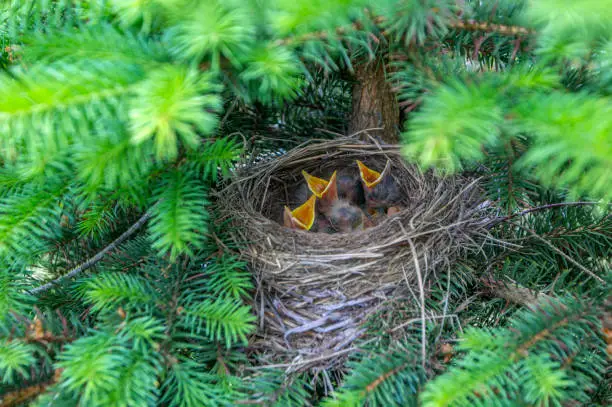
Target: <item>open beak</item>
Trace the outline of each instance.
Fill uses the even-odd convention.
[[[322,206],[323,210],[329,206],[338,199],[337,180],[337,173],[335,170],[329,181],[311,175],[304,171],[302,171],[302,175],[304,176],[309,188],[316,197],[320,199]]]
[[[382,173],[371,169],[366,166],[362,161],[356,160],[358,165],[361,179],[365,187],[369,189],[373,188],[380,183],[383,179],[390,171],[390,161],[387,161],[386,165]]]
[[[398,206],[392,206],[387,209],[387,216],[392,216],[396,214],[401,212],[402,209]]]
[[[283,218],[285,227],[307,230],[310,230],[314,223],[315,217],[315,208],[316,196],[312,195],[304,204],[293,210],[286,206],[284,208]]]

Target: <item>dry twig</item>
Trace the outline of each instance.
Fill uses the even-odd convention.
[[[65,274],[43,285],[30,290],[29,293],[33,295],[37,295],[50,289],[54,286],[79,274],[95,265],[98,262],[108,253],[115,249],[138,230],[151,218],[151,209],[135,222],[128,230],[127,230],[111,243],[105,247],[95,255],[80,265],[74,268]]]

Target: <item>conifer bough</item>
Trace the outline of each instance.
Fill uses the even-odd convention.
[[[435,0],[274,0],[270,1],[164,0],[10,0],[0,4],[0,375],[0,403],[46,406],[212,406],[241,404],[370,406],[579,405],[606,405],[612,396],[605,361],[610,319],[606,311],[610,282],[612,167],[612,6],[608,0],[473,1]],[[423,282],[373,308],[347,300],[353,310],[366,310],[371,317],[347,336],[352,345],[338,351],[282,364],[261,346],[261,323],[279,320],[261,292],[261,279],[241,256],[252,242],[236,242],[245,229],[232,228],[245,214],[219,201],[225,188],[237,188],[238,161],[286,152],[305,142],[357,133],[375,145],[399,144],[403,158],[438,177],[478,179],[485,225],[495,225],[460,247],[439,247],[456,255],[429,254],[420,266]],[[442,197],[427,207],[415,208],[414,216],[448,203],[430,222],[441,242],[455,239],[442,214],[462,214],[470,205]],[[292,314],[275,338],[321,340],[330,326],[303,327],[312,315]],[[333,358],[342,362],[323,370],[295,373],[295,366],[324,365]],[[528,290],[544,302],[514,305],[516,295]],[[310,280],[307,271],[291,280],[301,291]],[[428,265],[444,257],[436,278]],[[410,250],[405,240],[392,250]],[[278,163],[293,156],[281,153]]]

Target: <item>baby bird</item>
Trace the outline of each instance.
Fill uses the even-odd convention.
[[[358,206],[362,206],[365,202],[364,193],[359,174],[355,171],[346,168],[338,171],[337,184],[338,195],[340,199],[343,199]]]
[[[397,185],[390,175],[391,168],[390,167],[391,163],[388,160],[382,173],[376,171],[369,168],[359,160],[357,160],[365,196],[366,206],[369,212],[376,212],[381,211],[386,212],[387,208],[396,206],[401,200],[401,194]]]
[[[302,171],[309,187],[315,196],[319,197],[319,203],[318,207],[320,212],[325,215],[329,223],[328,230],[345,233],[355,230],[360,230],[370,225],[367,216],[356,206],[345,200],[338,198],[337,173],[333,173],[329,181],[312,176],[304,171]]]
[[[364,205],[365,200],[363,190],[361,183],[360,177],[358,172],[351,169],[344,168],[336,172],[336,187],[338,198],[346,200],[358,206]],[[295,199],[299,199],[298,202],[303,202],[311,191],[321,199],[318,195],[332,196],[333,190],[324,191],[329,182],[324,179],[313,176],[304,171],[301,172],[308,183],[302,184],[297,187],[292,195]],[[331,181],[335,175],[333,173],[329,180]]]
[[[369,219],[361,209],[351,204],[344,200],[337,200],[331,207],[327,215],[327,216],[331,230],[336,232],[345,233],[357,230],[362,230],[367,227],[371,226]]]
[[[294,229],[310,230],[314,223],[315,219],[315,208],[316,196],[312,195],[304,204],[293,210],[286,206],[284,207],[283,216],[284,226]]]
[[[305,171],[301,171],[304,177],[310,190],[319,200],[318,210],[322,213],[328,213],[333,203],[338,200],[338,194],[336,178],[337,178],[337,171],[334,171],[329,181],[310,175]]]

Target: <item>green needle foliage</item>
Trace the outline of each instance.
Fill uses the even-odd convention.
[[[158,202],[153,209],[153,218],[150,225],[151,238],[153,239],[153,247],[162,252],[169,252],[173,260],[181,253],[191,251],[190,246],[200,248],[203,243],[207,229],[207,213],[204,207],[207,203],[205,186],[196,178],[189,179],[189,174],[176,170],[166,175],[154,194],[154,198]],[[164,216],[167,213],[173,213],[171,217]]]
[[[600,325],[597,312],[592,309],[593,304],[569,297],[563,301],[544,302],[532,310],[517,313],[509,324],[509,328],[489,330],[470,330],[465,332],[458,350],[466,354],[448,371],[429,382],[422,394],[422,404],[430,406],[445,406],[510,405],[514,403],[532,405],[561,405],[563,401],[586,403],[589,399],[588,393],[603,376],[606,355],[601,351]],[[585,387],[581,387],[580,383],[590,383]],[[585,375],[591,377],[585,382]],[[581,369],[588,365],[586,372]]]
[[[330,406],[359,406],[365,404],[375,406],[417,406],[417,396],[426,377],[421,366],[420,350],[416,342],[408,344],[399,343],[384,351],[379,350],[380,353],[361,355],[362,359],[349,364],[351,371],[345,380],[341,389],[335,393],[333,398],[326,401],[323,405]]]
[[[129,111],[129,124],[133,144],[140,144],[153,137],[157,159],[175,159],[178,153],[177,142],[179,138],[185,147],[192,149],[198,146],[198,133],[205,136],[215,129],[217,120],[214,112],[219,110],[221,102],[218,96],[208,93],[218,89],[207,80],[206,76],[194,71],[181,68],[167,67],[153,72],[136,90]]]
[[[270,406],[528,406],[605,405],[612,403],[612,388],[602,327],[609,327],[612,242],[612,48],[612,4],[607,0],[522,1],[380,0],[10,0],[0,6],[0,405],[71,406],[224,406],[250,404]],[[334,370],[297,373],[248,347],[257,331],[261,289],[248,264],[236,255],[227,238],[230,219],[219,219],[215,193],[232,181],[239,161],[278,155],[307,140],[348,133],[361,90],[370,67],[382,67],[397,100],[398,131],[406,159],[438,173],[478,176],[484,196],[482,207],[492,221],[487,242],[474,252],[466,251],[437,275],[424,276],[425,304],[415,295],[394,299],[363,327],[365,332],[346,355],[347,363]]]

